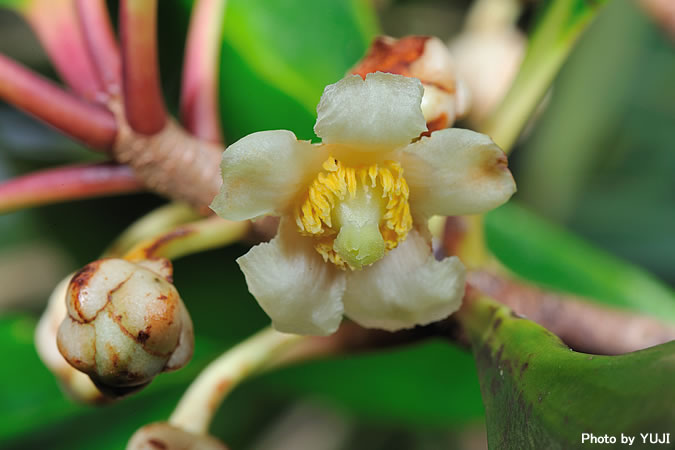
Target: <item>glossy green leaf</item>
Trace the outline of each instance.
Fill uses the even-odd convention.
[[[518,275],[551,288],[572,293],[614,306],[622,307],[659,317],[665,320],[675,321],[675,294],[673,290],[642,269],[625,262],[595,247],[560,227],[548,222],[513,201],[485,215],[485,228],[488,247],[501,262]]]
[[[29,4],[30,0],[0,0],[0,8],[5,8],[18,9],[26,6]]]
[[[377,31],[372,7],[360,0],[331,1],[231,0],[226,6],[220,76],[221,114],[227,140],[232,142],[249,133],[267,129],[291,129],[302,139],[315,138],[312,129],[315,119],[315,109],[324,87],[339,80],[363,55]]]
[[[421,425],[442,427],[455,426],[479,420],[483,414],[476,374],[471,354],[453,344],[442,341],[430,341],[407,348],[373,352],[369,354],[338,357],[290,367],[264,377],[265,384],[274,388],[274,392],[290,392],[295,394],[310,395],[341,409],[371,420],[386,420],[412,425]]]
[[[617,356],[594,356],[572,351],[550,332],[531,321],[515,316],[509,309],[489,299],[477,298],[463,312],[462,321],[468,332],[475,353],[485,407],[489,447],[496,449],[558,449],[581,448],[582,432],[620,437],[621,433],[637,437],[637,442],[642,443],[638,433],[671,433],[675,424],[675,354],[675,341],[638,352]],[[618,442],[616,448],[625,448]]]

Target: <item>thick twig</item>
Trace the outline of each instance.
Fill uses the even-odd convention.
[[[34,172],[23,176],[12,179],[0,184],[0,214],[18,209],[65,201],[126,193],[136,192],[143,189],[143,185],[128,167],[109,163],[98,164],[69,166]]]
[[[226,0],[199,0],[194,7],[188,33],[184,60],[181,99],[181,118],[184,125],[191,133],[200,138],[217,144],[223,141],[218,103],[218,81],[220,38],[222,30]]]
[[[102,150],[109,149],[115,140],[117,129],[116,120],[112,113],[105,108],[78,98],[4,56],[0,54],[0,98],[33,115],[66,134],[95,149]]]
[[[486,271],[471,271],[468,277],[468,282],[479,290],[511,308],[517,313],[540,324],[557,335],[568,345],[576,350],[589,353],[610,355],[627,353],[667,342],[675,338],[675,326],[666,324],[652,318],[591,303],[575,297],[545,291],[534,286],[501,277]]]
[[[98,99],[103,90],[103,85],[96,72],[88,50],[85,44],[84,35],[77,16],[74,0],[32,0],[27,7],[21,10],[39,38],[56,69],[64,81],[79,95],[89,100]]]
[[[121,58],[106,4],[104,0],[75,0],[78,15],[87,48],[93,62],[99,78],[103,84],[105,91],[113,95],[120,95],[121,86]]]
[[[223,147],[193,137],[173,121],[169,120],[159,133],[149,136],[135,132],[126,124],[121,105],[110,102],[109,106],[117,115],[120,130],[112,153],[118,161],[132,167],[137,175],[149,189],[175,200],[186,202],[204,211],[218,192],[222,181],[220,175],[220,163]]]
[[[122,64],[124,103],[127,121],[133,130],[144,135],[152,135],[160,131],[167,122],[167,115],[165,109],[160,85],[158,55],[157,50],[157,0],[121,0],[120,5],[120,30],[122,54]]]

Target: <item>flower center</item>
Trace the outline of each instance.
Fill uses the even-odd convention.
[[[315,250],[323,256],[325,261],[330,261],[342,269],[360,269],[381,259],[385,252],[394,248],[404,240],[412,226],[412,219],[408,202],[409,190],[399,163],[391,161],[360,167],[347,167],[335,158],[331,157],[323,163],[323,169],[312,182],[302,202],[298,204],[295,214],[297,227],[301,234],[316,238]]]

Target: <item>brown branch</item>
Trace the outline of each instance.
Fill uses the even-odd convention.
[[[104,0],[76,0],[77,12],[89,54],[93,62],[99,78],[103,84],[105,91],[113,95],[120,95],[121,71],[121,55],[114,34],[108,11]]]
[[[626,311],[593,304],[576,297],[544,291],[532,285],[500,277],[492,273],[483,270],[469,272],[468,283],[489,296],[511,308],[517,313],[543,326],[558,336],[568,345],[576,350],[589,353],[610,355],[627,353],[667,342],[675,338],[675,325],[670,325],[653,318],[639,315]]]
[[[110,149],[114,141],[117,131],[116,120],[112,113],[105,108],[78,98],[6,57],[0,54],[0,97],[10,103],[74,138],[95,149],[102,150]]]
[[[120,5],[120,30],[122,54],[122,67],[124,102],[126,119],[133,130],[144,135],[152,135],[160,131],[166,124],[167,118],[160,86],[159,69],[157,46],[157,0],[121,0]]]
[[[175,200],[183,201],[208,213],[207,207],[218,192],[222,181],[220,174],[220,163],[223,147],[200,140],[190,135],[171,119],[160,132],[150,136],[134,132],[125,122],[121,105],[110,103],[110,107],[117,115],[120,131],[112,152],[117,161],[133,168],[136,175],[149,189]]]

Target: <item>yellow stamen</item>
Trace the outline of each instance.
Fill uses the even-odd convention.
[[[312,182],[306,194],[296,208],[296,223],[301,234],[317,238],[315,248],[324,258],[341,268],[359,269],[372,263],[381,258],[385,252],[397,247],[412,227],[412,219],[408,202],[409,190],[399,163],[391,161],[359,167],[348,167],[332,157],[324,162],[323,169]]]

